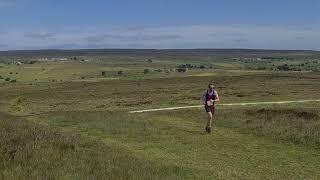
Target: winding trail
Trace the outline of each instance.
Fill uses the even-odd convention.
[[[305,100],[287,101],[269,102],[255,102],[237,103],[221,104],[217,104],[217,106],[237,106],[254,105],[272,104],[281,104],[298,103],[316,102],[320,102],[320,99],[315,99],[317,100]],[[165,108],[149,109],[141,110],[129,111],[129,113],[139,113],[148,112],[161,111],[174,110],[178,109],[182,109],[199,108],[204,106],[202,105],[195,105],[193,106],[189,106],[173,107]]]

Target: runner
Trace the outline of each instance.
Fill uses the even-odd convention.
[[[213,83],[210,83],[208,86],[208,90],[205,91],[203,95],[203,103],[206,111],[208,115],[208,119],[206,128],[205,129],[207,133],[211,133],[212,129],[212,126],[213,116],[215,112],[215,107],[216,103],[215,102],[219,101],[219,97],[217,92]]]

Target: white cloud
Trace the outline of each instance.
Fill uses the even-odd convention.
[[[269,26],[241,25],[191,25],[189,26],[153,27],[138,27],[133,28],[129,27],[73,27],[57,29],[58,28],[48,29],[50,28],[40,30],[30,29],[25,32],[17,29],[7,30],[7,34],[0,34],[0,41],[4,46],[0,47],[0,50],[13,49],[33,49],[56,48],[149,48],[248,48],[271,49],[307,49],[320,50],[320,27],[315,27]]]

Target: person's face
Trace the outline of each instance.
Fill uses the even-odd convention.
[[[214,86],[212,85],[210,85],[209,88],[211,91],[214,90]]]

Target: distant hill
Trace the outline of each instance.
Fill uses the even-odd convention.
[[[269,56],[273,55],[280,56],[308,56],[319,55],[320,52],[316,51],[306,50],[272,50],[250,49],[88,49],[66,50],[27,50],[5,51],[0,51],[0,56],[7,56],[30,57],[40,57],[47,56],[45,57],[60,56],[154,56],[152,57],[164,56],[217,56],[236,57],[247,56]]]

